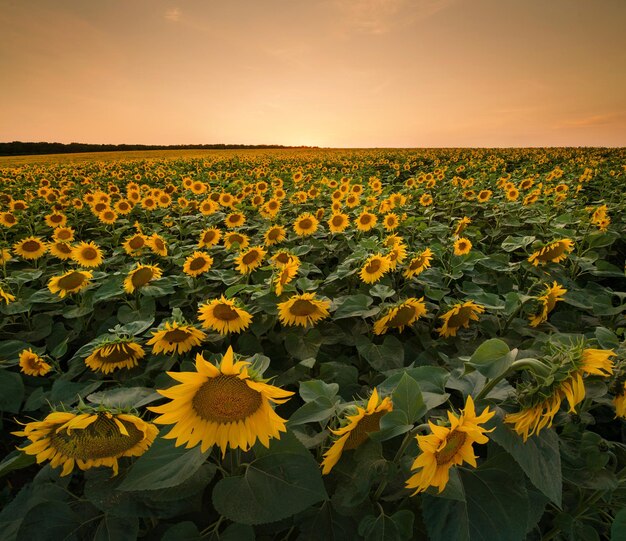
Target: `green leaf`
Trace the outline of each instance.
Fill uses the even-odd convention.
[[[620,346],[620,342],[616,334],[604,327],[597,327],[594,333],[597,340],[600,346],[604,349],[616,349]]]
[[[339,399],[331,399],[327,397],[321,397],[310,402],[307,402],[292,414],[289,419],[289,426],[291,427],[311,422],[323,422],[327,420],[335,414],[337,405],[339,403]]]
[[[402,376],[396,388],[392,394],[392,398],[394,411],[400,411],[406,414],[407,423],[413,424],[427,412],[422,395],[420,387],[417,381],[405,372]]]
[[[402,344],[398,339],[393,336],[385,336],[382,344],[378,345],[373,342],[365,335],[359,335],[356,339],[356,344],[359,354],[375,369],[380,372],[396,368],[402,367],[404,363],[404,349]]]
[[[1,477],[12,471],[25,468],[35,463],[36,459],[34,455],[30,455],[18,450],[14,450],[0,462],[0,477]]]
[[[124,491],[149,490],[155,490],[177,486],[181,484],[195,473],[202,465],[210,452],[201,453],[199,446],[187,450],[183,447],[175,447],[175,440],[163,439],[163,434],[159,434],[150,448],[131,466],[123,482],[119,485],[118,489]]]
[[[321,334],[317,329],[313,328],[308,331],[303,332],[296,329],[291,331],[286,335],[285,342],[285,347],[289,354],[299,360],[303,360],[316,357],[322,342]]]
[[[334,398],[337,394],[339,390],[339,385],[335,383],[327,383],[321,380],[301,381],[299,388],[299,393],[302,399],[306,402],[310,402],[322,397],[330,399]]]
[[[174,525],[167,529],[160,541],[201,541],[202,538],[198,529],[194,523],[190,521],[185,521]]]
[[[611,526],[611,541],[626,541],[626,509],[620,509],[616,514],[613,522]]]
[[[405,510],[401,510],[390,516],[382,513],[377,517],[370,515],[365,516],[361,521],[358,528],[359,535],[362,535],[365,541],[399,541],[408,540],[413,538],[413,529],[414,515],[411,511]]]
[[[562,496],[562,481],[561,458],[559,448],[559,438],[554,430],[544,430],[538,435],[531,436],[524,444],[521,437],[508,427],[501,423],[497,423],[495,431],[491,433],[491,438],[502,447],[514,458],[533,484],[538,489],[557,505],[561,506]]]
[[[281,446],[273,439],[269,450],[246,466],[244,475],[224,478],[215,485],[213,492],[213,504],[218,513],[235,522],[252,525],[278,521],[300,512],[314,504],[327,498],[319,466],[311,454],[302,447],[306,453],[283,450],[273,451],[272,447]]]
[[[507,252],[511,252],[520,249],[525,248],[529,245],[534,241],[536,237],[532,236],[516,237],[511,236],[507,236],[505,240],[501,244],[502,248]]]
[[[101,404],[107,407],[125,409],[142,406],[162,398],[162,396],[151,388],[141,387],[118,387],[90,394],[86,398],[89,402],[100,405]]]
[[[386,299],[391,297],[396,294],[395,290],[385,285],[381,284],[377,284],[371,288],[369,292],[373,296],[379,298],[383,301]]]
[[[19,413],[21,404],[24,398],[25,390],[23,382],[19,373],[11,372],[7,370],[0,370],[0,411],[11,413]]]
[[[346,318],[359,316],[364,317],[368,317],[375,314],[380,310],[376,307],[370,308],[373,302],[372,298],[370,296],[363,294],[358,294],[344,297],[334,300],[339,305],[333,315],[333,320],[337,320]]]
[[[98,525],[92,541],[134,541],[137,539],[139,530],[139,520],[135,517],[121,517],[105,515]]]
[[[515,349],[512,353],[507,344],[500,339],[494,338],[483,342],[475,351],[470,358],[465,364],[476,370],[488,378],[494,378],[504,373],[511,365],[517,353]]]
[[[68,503],[60,501],[47,501],[38,504],[31,508],[25,516],[17,536],[17,541],[29,541],[33,540],[44,541],[57,541],[61,539],[78,539],[75,533],[82,523],[79,516],[70,507]]]
[[[6,366],[6,361],[10,361],[11,364],[17,364],[19,361],[19,356],[21,352],[27,349],[31,349],[36,353],[42,355],[46,348],[35,347],[31,344],[20,340],[2,340],[0,343],[0,360],[5,361]]]

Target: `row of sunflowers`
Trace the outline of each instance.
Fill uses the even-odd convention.
[[[626,154],[620,149],[447,150],[326,150],[209,152],[193,157],[66,161],[0,166],[0,407],[4,427],[0,524],[8,539],[470,539],[602,539],[626,530],[626,446],[623,439],[626,414],[624,205],[618,189],[626,174]]]

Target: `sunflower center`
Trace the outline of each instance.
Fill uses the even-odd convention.
[[[345,443],[344,448],[346,450],[355,449],[358,447],[368,439],[368,433],[372,432],[376,432],[380,430],[380,419],[388,412],[385,410],[365,415],[351,432]]]
[[[178,343],[183,342],[188,339],[192,335],[187,331],[183,329],[177,328],[172,330],[167,331],[163,336],[163,340],[172,343]]]
[[[453,328],[458,328],[466,324],[469,320],[473,312],[471,307],[461,307],[458,313],[451,316],[448,321],[448,327]]]
[[[280,230],[277,228],[269,231],[268,235],[268,239],[271,240],[276,240],[279,238],[280,234]]]
[[[224,321],[232,321],[238,319],[239,315],[235,309],[230,306],[226,304],[217,304],[213,310],[213,316],[217,319]]]
[[[215,233],[212,231],[204,234],[203,238],[203,242],[206,243],[211,243],[215,237]]]
[[[342,225],[343,223],[343,218],[340,216],[334,216],[332,219],[332,224],[337,227]]]
[[[190,270],[195,271],[201,269],[205,266],[206,262],[206,261],[203,257],[199,257],[192,260],[189,266]]]
[[[97,420],[84,429],[71,430],[69,434],[65,430],[57,433],[51,432],[50,437],[51,445],[65,456],[85,461],[92,459],[115,457],[129,450],[143,439],[144,435],[134,424],[124,420],[117,420],[125,426],[129,436],[123,435],[113,419],[110,419],[103,415],[99,415]]]
[[[359,219],[361,224],[363,225],[367,225],[370,223],[371,219],[369,215],[365,215],[367,216],[363,216]]]
[[[288,263],[290,258],[289,259],[289,255],[283,252],[281,253],[280,253],[275,256],[275,260],[283,265]]]
[[[564,253],[566,249],[566,245],[563,243],[557,243],[557,244],[549,246],[543,253],[539,255],[538,259],[542,261],[548,261],[552,259],[556,258],[560,256]]]
[[[242,244],[244,239],[243,238],[241,235],[235,234],[233,236],[232,234],[229,238],[230,243],[235,243]]]
[[[85,275],[77,271],[72,273],[61,278],[58,283],[59,287],[64,290],[68,291],[80,287],[86,279]]]
[[[81,251],[81,255],[83,259],[88,260],[94,260],[96,259],[98,254],[96,250],[94,248],[90,247],[86,247]]]
[[[154,239],[154,246],[155,246],[157,250],[162,251],[165,249],[165,245],[163,241],[162,240],[157,238],[158,239]]]
[[[258,251],[254,250],[247,253],[242,257],[242,261],[245,265],[249,265],[255,263],[259,257]]]
[[[410,270],[416,270],[420,268],[424,264],[424,260],[423,256],[420,256],[414,260],[409,266]]]
[[[37,241],[33,240],[29,240],[22,245],[22,249],[27,252],[34,252],[38,251],[41,247],[41,244]]]
[[[61,240],[68,240],[71,236],[71,232],[66,230],[61,230],[57,232],[57,238]]]
[[[134,250],[140,249],[144,244],[144,240],[142,237],[136,236],[138,237],[133,237],[129,242],[129,247]]]
[[[309,300],[297,299],[290,308],[290,312],[292,315],[305,317],[313,314],[317,312],[317,307],[312,303]]]
[[[306,218],[301,220],[300,220],[299,224],[300,228],[305,230],[311,228],[312,226],[312,220],[308,218]]]
[[[445,446],[440,450],[435,453],[436,457],[436,461],[438,465],[448,464],[456,455],[465,442],[467,436],[466,433],[455,430],[453,430],[447,437]]]
[[[262,405],[262,394],[250,388],[244,381],[233,375],[221,375],[215,378],[211,378],[203,384],[192,399],[192,407],[201,418],[205,420],[220,423],[243,421],[255,413]]]
[[[365,269],[368,274],[373,274],[379,271],[382,265],[382,263],[380,259],[374,259],[367,264],[366,269]]]
[[[134,287],[139,288],[145,285],[150,282],[154,274],[151,268],[146,267],[142,267],[134,272],[131,280]]]
[[[56,249],[60,252],[69,255],[72,251],[71,246],[68,245],[64,243],[59,243],[56,245]]]
[[[415,309],[411,306],[403,306],[398,309],[396,314],[389,320],[388,325],[390,327],[400,327],[408,324],[412,319],[415,315]]]

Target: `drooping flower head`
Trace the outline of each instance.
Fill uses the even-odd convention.
[[[19,356],[19,365],[22,372],[28,375],[35,376],[44,376],[53,368],[45,360],[29,348],[22,351]]]
[[[201,344],[202,341],[206,338],[206,334],[192,325],[186,324],[182,324],[177,321],[166,322],[164,326],[156,331],[152,331],[152,338],[146,343],[153,346],[152,351],[154,354],[167,353],[175,353],[182,354]]]
[[[5,302],[3,303],[8,304],[14,301],[15,301],[15,296],[10,293],[9,292],[4,290],[2,286],[0,284],[0,302]]]
[[[145,354],[141,346],[130,338],[119,337],[113,340],[106,340],[94,347],[90,355],[86,357],[85,364],[94,371],[107,374],[119,369],[126,368],[130,369],[138,365],[139,360],[143,358]]]
[[[570,239],[563,239],[552,242],[529,256],[528,262],[535,266],[549,262],[558,263],[566,259],[568,253],[574,249],[574,242]]]
[[[319,321],[329,316],[330,301],[316,299],[315,293],[304,293],[302,294],[295,294],[286,301],[278,304],[279,314],[279,319],[283,325],[301,326],[314,325]]]
[[[152,281],[160,279],[162,275],[161,269],[156,265],[147,265],[137,264],[128,274],[124,281],[124,291],[130,294],[141,289],[143,287],[147,285]]]
[[[469,328],[470,321],[479,321],[478,315],[485,311],[484,307],[472,301],[467,301],[463,303],[458,303],[451,308],[448,312],[441,316],[443,323],[441,327],[436,329],[442,337],[456,336],[457,332],[460,328]]]
[[[495,413],[486,408],[477,417],[472,397],[468,396],[465,407],[459,417],[448,410],[449,427],[440,426],[428,421],[432,434],[423,436],[415,436],[421,453],[412,464],[412,470],[419,470],[407,480],[406,487],[414,490],[413,495],[425,491],[428,487],[433,486],[438,488],[439,494],[443,491],[449,480],[449,472],[453,466],[467,463],[474,467],[477,466],[473,443],[483,444],[487,442],[489,438],[484,434],[491,431],[479,426],[490,420]]]
[[[326,451],[322,465],[324,475],[329,474],[341,457],[343,451],[355,449],[369,439],[369,433],[380,431],[380,421],[383,416],[393,410],[393,405],[389,396],[381,400],[375,387],[370,397],[365,408],[356,405],[356,412],[351,415],[347,415],[343,421],[343,426],[337,430],[330,430],[334,435],[340,437],[335,439],[331,447]]]
[[[428,247],[421,252],[416,255],[409,263],[407,267],[403,272],[403,276],[408,279],[418,275],[425,270],[431,266],[431,261],[433,257],[432,252]]]
[[[537,300],[540,304],[540,310],[535,314],[530,316],[530,326],[535,327],[548,320],[548,314],[553,310],[556,305],[556,303],[563,300],[563,295],[568,291],[559,285],[554,281],[552,286],[547,285],[544,291],[544,294],[538,297]]]
[[[70,271],[61,275],[51,277],[48,283],[48,288],[50,292],[54,294],[57,293],[62,298],[70,294],[76,293],[89,286],[93,276],[92,272],[75,270],[76,271]]]
[[[62,467],[61,477],[71,473],[76,465],[81,471],[100,466],[113,468],[113,476],[118,474],[118,459],[122,457],[141,456],[150,446],[158,433],[157,427],[133,415],[106,411],[99,411],[94,413],[68,412],[52,412],[43,421],[27,423],[23,431],[13,432],[14,435],[27,437],[32,443],[21,449],[24,453],[36,456],[38,463],[48,460],[53,468]]]
[[[282,294],[284,286],[291,282],[296,276],[299,268],[299,264],[295,261],[291,261],[285,265],[279,266],[278,270],[275,277],[273,281],[274,286],[276,295],[279,296]]]
[[[246,329],[250,324],[252,320],[252,315],[250,314],[234,300],[222,296],[218,299],[214,299],[207,302],[199,307],[198,318],[201,321],[203,328],[213,330],[223,335],[230,333],[238,333]]]
[[[247,450],[258,441],[267,448],[271,438],[280,438],[280,433],[286,431],[285,420],[276,414],[271,404],[285,403],[294,394],[269,384],[251,371],[251,362],[236,359],[230,346],[218,366],[205,360],[201,354],[196,355],[196,372],[168,372],[168,375],[181,384],[157,392],[172,400],[164,405],[148,408],[159,415],[154,422],[158,424],[174,425],[165,438],[176,440],[176,447],[185,444],[188,449],[200,444],[202,453],[214,445],[219,446],[224,456],[227,448]]]
[[[391,265],[388,257],[380,254],[374,254],[368,258],[358,274],[364,283],[372,284],[378,281],[386,273],[390,270]]]
[[[412,297],[393,306],[388,309],[385,314],[374,323],[374,334],[384,334],[391,329],[398,329],[399,333],[403,331],[405,327],[412,325],[421,317],[426,315],[426,305],[424,302],[424,297],[417,299]]]

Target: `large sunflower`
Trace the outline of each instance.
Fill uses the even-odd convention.
[[[152,352],[155,354],[166,353],[175,353],[182,354],[201,344],[202,341],[206,338],[206,334],[193,326],[186,324],[179,324],[177,321],[165,323],[165,327],[156,331],[152,331],[152,338],[146,343],[153,346]]]
[[[160,415],[153,421],[158,424],[175,425],[164,438],[176,440],[176,446],[186,444],[187,449],[200,444],[202,453],[214,445],[218,445],[224,455],[227,448],[247,450],[258,440],[267,448],[271,438],[280,438],[280,432],[286,432],[285,421],[274,412],[271,403],[280,404],[286,402],[293,393],[268,384],[248,372],[251,363],[241,360],[236,362],[230,346],[218,366],[206,361],[200,353],[196,357],[196,372],[168,372],[169,376],[182,384],[158,392],[172,401],[163,405],[147,408]]]
[[[249,274],[261,265],[267,252],[261,246],[256,246],[250,248],[244,252],[242,252],[235,258],[236,268],[242,275]]]
[[[266,246],[270,246],[278,244],[285,240],[286,236],[286,231],[284,227],[278,225],[274,225],[269,228],[266,232],[264,236],[264,242]]]
[[[347,214],[339,213],[335,213],[327,221],[329,228],[332,233],[339,233],[344,231],[349,225],[349,218]]]
[[[140,289],[152,281],[160,279],[162,275],[161,269],[156,265],[145,265],[137,264],[128,274],[124,281],[124,290],[128,293],[132,293]]]
[[[221,235],[221,231],[216,228],[209,228],[202,231],[199,237],[198,247],[209,247],[215,245],[219,242]]]
[[[103,261],[103,254],[100,248],[93,242],[81,242],[73,247],[71,256],[72,260],[84,267],[98,267]]]
[[[426,306],[422,299],[410,298],[390,308],[384,316],[380,318],[375,322],[373,330],[376,335],[384,334],[391,329],[398,329],[401,333],[405,326],[409,326],[427,313]]]
[[[457,331],[462,327],[468,329],[470,321],[479,321],[478,315],[485,311],[484,307],[472,301],[467,301],[455,305],[441,317],[443,324],[439,329],[436,329],[442,337],[456,336]]]
[[[132,368],[138,365],[139,360],[143,358],[145,354],[141,346],[131,339],[120,338],[112,342],[105,342],[95,347],[90,355],[85,360],[85,364],[94,371],[106,374],[122,368]]]
[[[19,356],[19,365],[22,372],[28,375],[35,376],[44,376],[53,368],[45,360],[35,353],[30,348],[22,351]]]
[[[304,213],[297,217],[295,222],[293,226],[295,233],[299,236],[304,237],[312,235],[317,230],[319,223],[318,219],[310,213]]]
[[[337,430],[330,430],[333,434],[339,437],[326,452],[322,464],[322,474],[327,475],[337,463],[341,457],[343,451],[356,449],[368,439],[370,433],[380,431],[380,421],[383,416],[393,410],[393,406],[390,397],[385,397],[381,402],[376,387],[372,393],[365,408],[356,405],[356,412],[351,415],[347,415],[344,421],[345,425],[341,428]]]
[[[56,242],[48,245],[49,250],[51,254],[61,260],[67,260],[71,258],[74,247],[70,243],[64,242]]]
[[[13,247],[15,253],[25,259],[32,260],[38,259],[46,253],[47,249],[47,245],[41,238],[33,236],[29,236],[14,244]]]
[[[491,431],[480,426],[488,421],[494,416],[495,412],[490,411],[488,407],[484,409],[481,415],[477,416],[472,398],[468,396],[465,407],[458,418],[453,412],[448,412],[450,427],[438,426],[429,421],[432,434],[424,436],[416,436],[421,453],[412,464],[412,470],[420,470],[409,478],[406,483],[406,488],[415,489],[413,495],[424,491],[432,485],[442,492],[449,480],[449,472],[451,467],[465,462],[476,468],[477,465],[472,443],[485,444],[489,438],[484,434]]]
[[[48,288],[52,294],[57,293],[63,299],[66,295],[78,292],[90,285],[90,281],[93,275],[90,271],[76,271],[70,271],[62,275],[51,277],[48,283]]]
[[[250,324],[253,316],[244,309],[237,306],[235,301],[222,296],[218,299],[214,299],[200,306],[198,313],[198,319],[201,321],[203,328],[214,330],[223,335],[230,333],[238,333],[247,328]]]
[[[7,228],[10,228],[16,225],[17,225],[18,221],[14,214],[10,212],[0,212],[0,225],[1,225]]]
[[[552,242],[529,256],[528,261],[535,266],[549,262],[559,263],[567,258],[567,254],[574,249],[574,242],[570,239],[563,239]]]
[[[356,221],[356,226],[359,231],[365,232],[370,230],[376,225],[377,219],[376,215],[367,211],[363,211],[358,217]]]
[[[70,227],[59,227],[54,230],[53,237],[54,242],[70,242],[74,240],[74,230]]]
[[[189,276],[196,277],[210,270],[213,264],[213,258],[207,254],[197,251],[185,259],[183,267],[183,272]]]
[[[563,300],[563,295],[568,291],[559,285],[554,281],[552,286],[547,285],[543,295],[536,297],[540,304],[540,310],[535,314],[530,316],[530,326],[535,327],[548,320],[548,314],[553,310],[556,305],[556,303]]]
[[[403,276],[408,279],[418,275],[425,270],[431,266],[431,261],[433,257],[432,251],[428,248],[427,248],[416,255],[409,263],[407,267],[403,272]]]
[[[313,325],[317,322],[329,316],[328,310],[330,306],[330,301],[316,299],[314,293],[295,294],[284,302],[278,304],[279,314],[279,319],[283,325],[289,325],[302,326]]]
[[[237,227],[243,226],[245,222],[245,215],[239,212],[235,212],[228,214],[224,221],[226,227],[231,229]]]
[[[13,432],[14,435],[27,437],[32,443],[21,449],[27,454],[36,456],[38,464],[48,459],[53,468],[63,466],[61,477],[70,474],[76,465],[82,470],[100,466],[111,467],[115,476],[118,472],[118,459],[122,457],[140,456],[149,448],[158,433],[157,427],[133,415],[103,411],[95,413],[52,412],[43,421],[27,423],[23,431]]]
[[[361,269],[359,273],[361,280],[365,283],[371,284],[377,282],[384,274],[390,270],[391,264],[388,257],[380,254],[376,254],[369,257]]]

